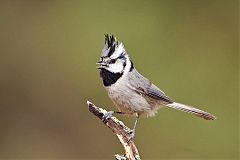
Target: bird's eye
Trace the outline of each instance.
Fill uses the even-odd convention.
[[[112,64],[116,62],[116,59],[111,59],[110,62],[110,64]]]

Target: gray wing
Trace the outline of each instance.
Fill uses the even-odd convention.
[[[170,99],[166,94],[153,84],[151,82],[151,86],[148,88],[147,89],[147,95],[155,99],[157,99],[162,100],[166,102],[171,103],[174,101]]]
[[[134,70],[132,74],[130,71],[128,78],[129,76],[128,82],[129,80],[129,87],[133,90],[140,94],[142,94],[157,100],[161,100],[168,103],[172,103],[173,101],[162,91],[156,86],[153,84],[146,78],[137,72],[137,70]]]

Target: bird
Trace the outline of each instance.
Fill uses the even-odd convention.
[[[96,68],[100,70],[100,76],[102,80],[104,88],[107,90],[108,95],[114,104],[118,109],[118,111],[110,111],[105,114],[104,117],[107,121],[113,114],[120,114],[131,115],[136,118],[133,128],[131,131],[131,139],[135,136],[135,132],[139,117],[144,116],[150,117],[155,116],[159,108],[166,107],[171,108],[185,112],[190,113],[206,120],[214,120],[217,118],[215,116],[209,113],[189,105],[183,104],[175,101],[168,96],[148,79],[139,73],[134,65],[127,52],[122,42],[121,42],[113,35],[105,34],[105,42],[102,51],[100,59],[97,63],[98,67]]]

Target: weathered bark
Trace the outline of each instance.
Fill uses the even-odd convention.
[[[115,117],[113,116],[110,118],[106,120],[104,117],[104,115],[108,112],[104,109],[100,108],[96,106],[92,103],[88,101],[87,102],[89,109],[90,113],[91,112],[101,120],[105,125],[109,127],[118,138],[121,143],[123,146],[125,151],[125,155],[115,155],[115,158],[119,160],[127,160],[125,159],[132,160],[140,160],[140,156],[139,155],[138,150],[133,140],[132,138],[131,140],[131,130]]]

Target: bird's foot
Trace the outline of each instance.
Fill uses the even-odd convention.
[[[129,133],[129,135],[127,143],[132,140],[134,139],[135,135],[135,130],[133,130],[135,129],[131,130],[127,133]]]
[[[114,111],[110,111],[106,113],[105,113],[102,118],[102,120],[105,124],[113,115]]]

